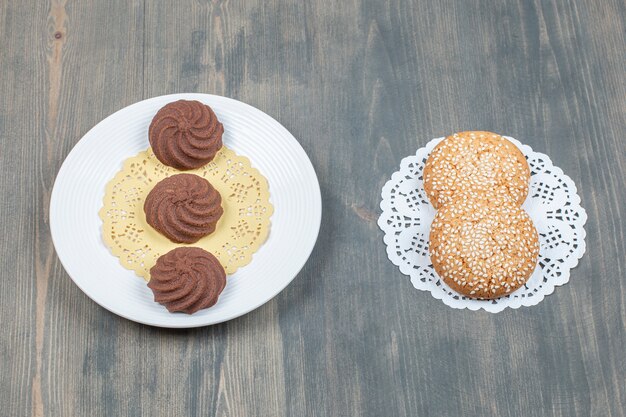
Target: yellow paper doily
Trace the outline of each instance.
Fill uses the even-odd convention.
[[[201,168],[184,172],[198,175],[208,180],[221,195],[224,212],[217,225],[215,232],[190,245],[174,243],[147,224],[143,207],[146,196],[156,183],[169,176],[183,172],[162,164],[155,156],[151,148],[125,160],[122,168],[106,186],[104,200],[99,215],[103,222],[102,230],[103,240],[124,267],[134,271],[146,280],[150,279],[149,271],[159,256],[179,246],[193,246],[203,248],[216,256],[228,274],[232,274],[240,267],[250,263],[253,254],[267,238],[270,227],[270,218],[274,210],[269,200],[269,189],[267,181],[256,168],[252,168],[247,158],[236,154],[223,146],[213,160]]]

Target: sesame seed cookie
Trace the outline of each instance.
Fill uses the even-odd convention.
[[[531,219],[525,211],[510,199],[492,192],[482,193],[470,192],[459,193],[453,204],[446,205],[438,210],[431,226],[429,250],[434,269],[447,285],[461,294],[472,298],[491,299],[506,295],[524,285],[535,269],[538,260],[539,248],[538,234]]]
[[[510,195],[514,201],[521,205],[527,197],[530,175],[530,170],[527,162],[521,151],[510,141],[495,133],[480,131],[459,132],[447,137],[434,148],[426,162],[423,175],[425,192],[435,208],[439,208],[453,200],[458,192],[468,189],[479,191],[498,189]]]

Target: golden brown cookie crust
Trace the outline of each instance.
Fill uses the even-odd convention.
[[[460,294],[473,298],[492,299],[509,294],[524,285],[533,272],[537,263],[539,248],[538,234],[528,214],[513,201],[493,193],[479,193],[470,191],[459,193],[453,204],[448,204],[439,209],[431,226],[429,247],[431,260],[435,270],[445,283]]]
[[[495,190],[500,193],[507,194],[520,206],[527,197],[530,171],[527,161],[521,151],[510,141],[495,133],[482,131],[467,131],[448,136],[434,148],[426,162],[424,169],[424,188],[429,199],[435,208],[439,208],[455,199],[456,194],[464,190],[483,191]]]

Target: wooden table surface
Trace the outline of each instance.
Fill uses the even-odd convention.
[[[623,0],[591,1],[458,1],[265,0],[188,1],[8,0],[0,3],[0,236],[0,416],[24,416],[626,416],[626,186],[626,5]],[[305,268],[282,293],[262,307],[228,323],[200,329],[177,331],[148,327],[115,316],[88,299],[66,274],[55,253],[49,232],[48,203],[56,173],[72,146],[94,125],[114,111],[146,98],[176,92],[214,93],[247,102],[277,119],[293,133],[308,153],[320,179],[324,210],[319,240]],[[587,252],[567,284],[537,306],[495,314],[455,310],[417,289],[388,260],[377,223],[381,187],[403,159],[432,138],[469,128],[509,134],[545,153],[575,181],[587,212]]]

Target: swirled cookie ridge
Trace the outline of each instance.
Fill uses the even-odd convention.
[[[214,231],[219,220],[223,213],[220,194],[205,178],[192,174],[177,174],[162,180],[150,191],[144,203],[144,209],[147,223],[162,234],[177,243],[195,243],[201,238],[208,235]]]
[[[155,301],[165,306],[169,312],[180,312],[191,314],[203,309],[211,307],[217,303],[218,299],[226,284],[226,273],[216,257],[201,248],[193,247],[176,248],[160,257],[150,271],[151,278],[147,285],[153,292]]]
[[[224,129],[213,110],[208,106],[198,101],[192,100],[180,100],[167,104],[156,113],[149,127],[149,140],[155,156],[164,164],[180,170],[188,170],[198,168],[210,162],[221,148]]]

